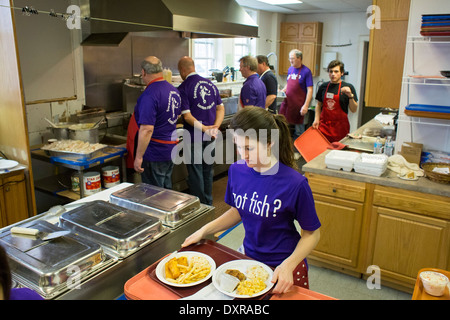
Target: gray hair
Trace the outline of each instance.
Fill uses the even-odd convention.
[[[152,63],[146,60],[142,61],[141,64],[141,68],[148,74],[154,74],[159,73],[163,71],[162,64],[161,60],[158,59],[158,61],[156,64],[152,64]]]
[[[290,56],[292,52],[293,53],[295,54],[297,58],[299,58],[303,59],[303,56],[302,51],[301,51],[297,49],[294,49],[290,51],[289,54]]]
[[[248,55],[239,59],[239,62],[243,61],[242,62],[244,67],[249,67],[250,70],[256,72],[257,70],[258,65],[258,61],[255,57]]]

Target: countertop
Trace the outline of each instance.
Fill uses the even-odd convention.
[[[397,173],[388,169],[379,177],[357,173],[353,171],[349,172],[327,168],[325,162],[325,156],[332,150],[327,150],[303,166],[302,171],[307,172],[340,178],[342,178],[390,187],[399,188],[407,190],[425,193],[429,193],[435,195],[450,197],[450,185],[434,182],[425,177],[421,177],[416,181],[411,181],[403,180],[397,177]],[[377,120],[372,120],[354,132],[357,134],[367,127],[373,127],[382,126]],[[341,142],[348,145],[351,139],[345,138]]]

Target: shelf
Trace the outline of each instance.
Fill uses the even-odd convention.
[[[450,36],[410,36],[407,38],[407,42],[410,43],[425,43],[423,44],[431,43],[435,44],[444,43],[450,43]]]
[[[420,85],[443,86],[450,86],[450,78],[442,77],[444,76],[434,75],[430,75],[426,76],[422,75],[411,75],[403,78],[403,83],[405,84]]]

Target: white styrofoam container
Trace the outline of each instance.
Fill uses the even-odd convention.
[[[388,160],[388,156],[384,154],[361,154],[361,157],[354,162],[354,168],[355,172],[365,174],[376,176],[380,176],[386,171],[387,167]]]
[[[353,169],[355,161],[360,157],[360,153],[351,151],[337,150],[331,150],[325,157],[325,163],[328,168],[337,170],[350,171]]]

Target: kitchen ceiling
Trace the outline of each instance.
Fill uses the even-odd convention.
[[[303,3],[296,4],[276,5],[272,5],[255,0],[235,0],[238,4],[244,7],[266,11],[288,14],[317,13],[332,13],[355,12],[365,12],[370,5],[372,5],[372,0],[302,0]]]

